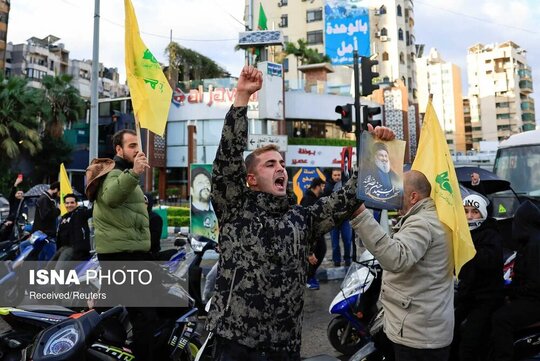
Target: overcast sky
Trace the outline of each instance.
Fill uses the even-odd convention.
[[[413,0],[415,11],[415,34],[417,44],[425,44],[425,53],[433,46],[438,49],[444,60],[457,64],[462,70],[462,81],[466,90],[466,61],[467,47],[480,42],[486,44],[511,40],[527,50],[528,63],[532,66],[535,94],[533,94],[540,112],[540,30],[537,25],[540,14],[540,0]],[[233,75],[237,75],[243,64],[243,53],[234,51],[239,31],[243,31],[244,0],[132,0],[138,19],[142,38],[159,61],[165,62],[164,50],[168,43],[172,32],[172,39],[182,45],[200,52],[216,61]],[[11,7],[7,40],[15,44],[22,43],[32,36],[44,37],[50,34],[57,36],[70,52],[70,57],[76,59],[92,59],[94,0],[19,0],[11,2]],[[106,67],[119,67],[121,79],[125,80],[124,59],[124,0],[106,0],[101,2],[100,43],[100,60]]]

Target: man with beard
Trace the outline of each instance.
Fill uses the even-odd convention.
[[[149,223],[149,216],[143,192],[139,184],[140,177],[149,166],[148,161],[144,153],[140,151],[135,130],[123,129],[113,135],[112,141],[116,154],[113,160],[100,158],[93,160],[86,173],[87,177],[86,194],[90,200],[94,200],[93,215],[95,248],[102,268],[102,272],[106,274],[116,271],[109,261],[116,261],[116,264],[123,263],[127,268],[131,261],[138,261],[151,260],[152,256],[149,251],[151,245]],[[154,308],[128,307],[128,312],[133,328],[133,349],[137,359],[146,360],[157,359],[153,345],[153,335],[159,321]],[[132,296],[111,284],[102,284],[101,292],[107,294],[107,303],[113,300],[123,300]]]
[[[197,167],[192,170],[191,177],[191,185],[190,189],[191,201],[191,225],[192,233],[217,241],[218,229],[217,219],[214,212],[210,199],[211,193],[211,177],[209,172],[203,167]]]
[[[389,154],[387,146],[384,143],[378,142],[374,144],[374,166],[371,172],[371,174],[384,190],[391,190],[399,182],[399,178],[397,174],[393,171],[391,169],[389,158]]]

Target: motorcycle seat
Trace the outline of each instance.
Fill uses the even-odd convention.
[[[56,315],[63,316],[69,316],[77,312],[72,310],[65,307],[52,305],[21,305],[16,307],[25,311]]]

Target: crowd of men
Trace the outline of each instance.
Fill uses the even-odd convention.
[[[352,173],[347,181],[337,169],[325,183],[320,177],[313,181],[300,206],[292,203],[287,191],[288,178],[283,157],[273,145],[257,149],[244,159],[248,131],[247,106],[250,96],[262,87],[262,75],[257,69],[246,65],[239,76],[235,101],[225,118],[221,139],[212,170],[211,206],[204,174],[192,185],[199,197],[193,205],[203,211],[214,210],[219,224],[220,257],[218,263],[215,293],[208,316],[207,329],[215,335],[211,359],[219,361],[242,360],[299,361],[305,284],[314,289],[320,287],[314,278],[325,252],[324,233],[332,232],[333,263],[338,265],[351,263],[352,229],[361,238],[365,247],[377,258],[383,269],[380,299],[384,312],[384,331],[391,344],[392,356],[397,360],[449,360],[452,354],[462,360],[475,360],[486,350],[480,346],[490,341],[481,337],[492,333],[492,360],[512,360],[512,333],[529,322],[540,319],[539,221],[540,210],[528,201],[516,213],[514,233],[521,246],[516,261],[515,291],[509,299],[504,297],[502,279],[502,242],[487,214],[487,203],[482,196],[466,197],[464,204],[477,253],[458,276],[460,281],[454,305],[454,283],[451,247],[445,228],[438,218],[429,180],[419,171],[410,171],[404,175],[402,216],[391,234],[387,234],[357,197],[357,175]],[[93,203],[93,214],[79,207],[74,194],[63,197],[68,211],[56,228],[58,187],[55,183],[38,201],[33,230],[41,230],[57,241],[57,259],[85,259],[89,256],[88,228],[83,225],[92,215],[95,231],[95,250],[100,261],[149,260],[156,249],[151,240],[150,219],[145,196],[139,185],[139,177],[150,167],[145,154],[140,151],[135,131],[123,130],[113,136],[114,159],[97,159],[88,167],[86,195]],[[129,312],[133,327],[135,353],[138,359],[149,360],[155,359],[152,341],[154,314],[152,310],[138,309]],[[391,141],[396,135],[386,126],[368,129],[376,140]],[[380,142],[379,169],[387,171],[384,146]],[[345,244],[343,259],[339,251],[339,233]]]

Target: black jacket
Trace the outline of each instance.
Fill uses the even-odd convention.
[[[55,201],[51,197],[46,190],[38,199],[36,203],[36,207],[34,221],[32,229],[32,232],[39,230],[45,233],[50,237],[56,237],[57,224],[56,224],[58,216],[60,215],[60,211]]]
[[[517,210],[514,216],[512,231],[512,235],[514,240],[519,246],[515,260],[514,273],[512,284],[513,297],[529,299],[540,301],[540,210],[531,201],[524,201]]]
[[[8,220],[15,221],[18,216],[20,216],[20,214],[24,213],[28,214],[28,208],[25,203],[24,199],[20,200],[15,197],[16,192],[18,191],[17,187],[12,187],[11,191],[8,198],[10,209],[8,217]]]
[[[466,263],[462,268],[458,276],[459,279],[458,292],[456,296],[456,304],[483,301],[491,301],[502,300],[504,283],[503,278],[503,256],[502,239],[497,229],[496,221],[492,218],[487,218],[480,227],[471,231],[472,239],[476,250],[476,254],[473,259]]]
[[[57,249],[64,246],[68,247],[72,247],[74,252],[81,253],[88,252],[91,250],[90,239],[90,232],[88,224],[88,219],[92,217],[92,209],[88,209],[84,207],[77,207],[76,209],[63,215],[58,229],[57,240]]]
[[[316,203],[319,198],[314,193],[311,189],[307,189],[300,203],[300,205],[304,206],[305,207],[310,206]],[[311,240],[310,245],[310,253],[314,253],[315,247],[317,243],[320,239],[324,239],[324,235],[320,235]]]

